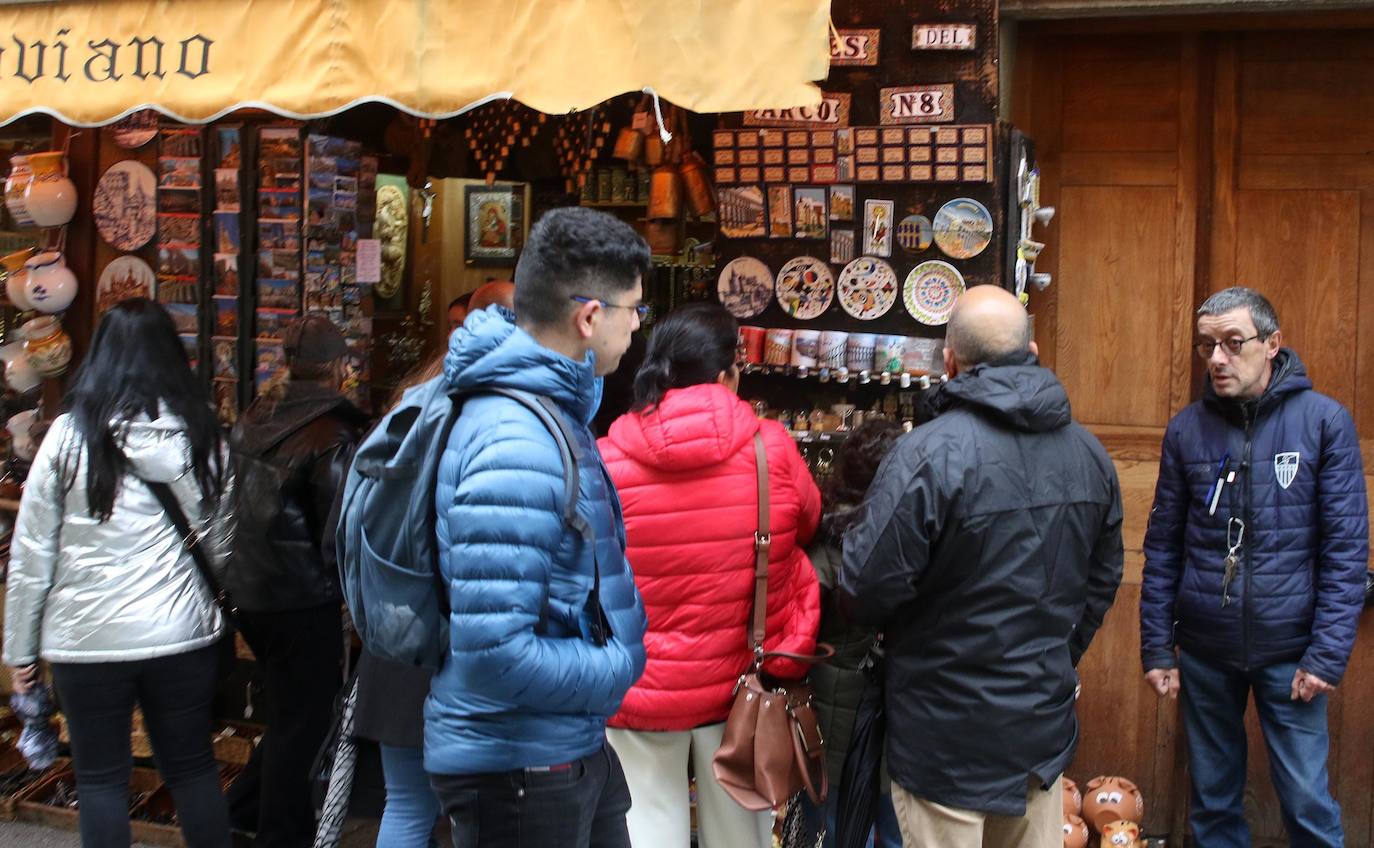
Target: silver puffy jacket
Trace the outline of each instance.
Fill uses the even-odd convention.
[[[56,418],[32,464],[13,537],[5,606],[3,658],[6,665],[25,666],[40,658],[53,662],[83,663],[136,660],[191,651],[215,642],[224,624],[211,594],[169,518],[143,481],[126,476],[117,490],[111,517],[102,523],[90,515],[86,493],[84,443],[68,415]],[[187,515],[202,535],[213,568],[222,573],[232,539],[231,491],[228,477],[218,513],[202,497],[191,470],[190,445],[182,420],[163,411],[158,419],[131,421],[124,450],[139,478],[168,483]],[[62,469],[75,464],[75,483],[64,492]]]

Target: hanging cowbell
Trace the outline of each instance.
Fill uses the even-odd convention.
[[[682,178],[678,168],[671,164],[664,164],[654,169],[651,178],[647,215],[648,219],[675,219],[680,216],[682,208]]]
[[[707,173],[706,164],[699,154],[692,150],[685,157],[679,169],[685,188],[688,207],[694,215],[699,218],[715,212],[717,208],[715,190]]]

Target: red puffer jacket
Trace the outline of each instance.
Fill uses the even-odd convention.
[[[769,566],[766,649],[812,654],[820,617],[817,577],[803,549],[815,532],[820,512],[820,494],[794,443],[778,423],[758,420],[748,404],[719,384],[702,384],[669,391],[656,410],[619,417],[598,445],[623,503],[629,560],[648,615],[646,671],[628,693],[610,725],[634,730],[678,731],[725,720],[736,681],[750,664],[749,627],[752,606],[755,535],[758,505],[753,435],[761,431],[768,459],[772,543]],[[764,670],[784,678],[802,677],[809,668],[790,660],[770,659]]]

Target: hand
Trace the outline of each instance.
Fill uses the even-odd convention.
[[[19,694],[25,694],[33,687],[38,680],[38,671],[36,663],[24,667],[11,666],[11,679],[14,691]]]
[[[1315,675],[1298,668],[1291,685],[1290,701],[1301,699],[1304,703],[1309,703],[1319,695],[1331,693],[1336,690],[1336,686],[1330,684]]]
[[[1167,697],[1172,700],[1177,698],[1181,681],[1179,669],[1153,669],[1146,673],[1145,678],[1149,686],[1161,697]]]

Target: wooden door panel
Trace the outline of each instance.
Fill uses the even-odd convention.
[[[1063,58],[1063,150],[1067,151],[1174,151],[1177,147],[1179,132],[1179,62],[1177,45],[1169,40],[1146,42],[1128,38],[1095,45],[1073,43]]]
[[[1057,334],[1056,368],[1068,391],[1076,418],[1086,423],[1164,426],[1168,417],[1171,348],[1170,275],[1174,270],[1175,230],[1175,189],[1160,187],[1062,187],[1058,311],[1060,325],[1074,330]]]
[[[1237,191],[1236,281],[1213,280],[1215,289],[1239,283],[1261,291],[1275,304],[1286,345],[1297,351],[1317,389],[1353,409],[1355,400],[1357,303],[1359,265],[1360,197],[1356,191]]]
[[[1083,691],[1076,706],[1081,730],[1077,752],[1067,774],[1081,786],[1098,775],[1121,775],[1137,783],[1146,800],[1145,830],[1161,833],[1169,829],[1168,785],[1155,782],[1156,758],[1161,753],[1172,760],[1172,751],[1159,752],[1155,731],[1161,713],[1160,699],[1145,686],[1139,663],[1139,586],[1123,583],[1114,604],[1078,669]]]

